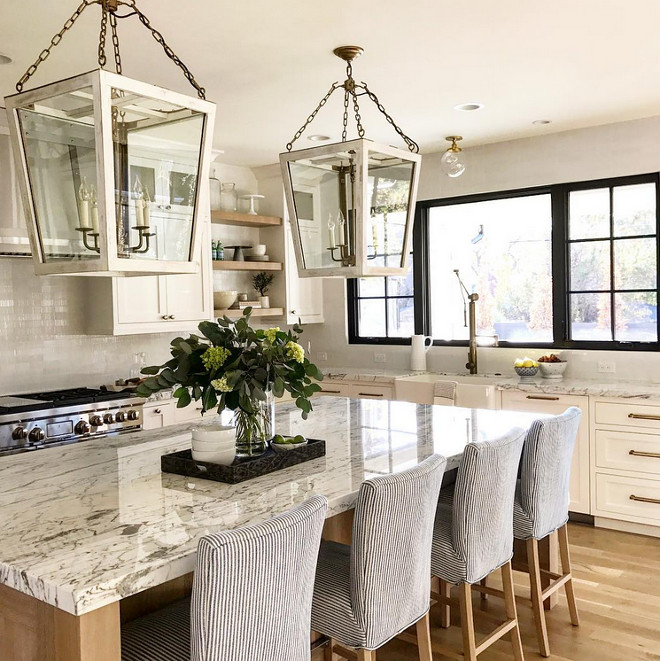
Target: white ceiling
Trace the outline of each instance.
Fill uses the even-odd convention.
[[[338,45],[357,43],[365,48],[365,54],[355,62],[355,78],[366,81],[404,130],[420,143],[422,153],[443,149],[445,135],[462,133],[467,146],[660,114],[660,3],[656,0],[381,0],[220,0],[138,0],[140,6],[207,90],[207,97],[219,104],[214,146],[225,151],[222,162],[253,166],[275,162],[280,151],[335,80],[343,80],[343,64],[330,53]],[[0,67],[0,97],[12,92],[16,81],[78,4],[78,0],[1,0],[0,5],[0,52],[11,56],[15,63]],[[168,61],[145,29],[133,18],[120,22],[125,75],[195,94],[173,63]],[[35,86],[96,67],[99,9],[91,6],[34,78]],[[341,138],[342,98],[339,90],[308,131]],[[364,124],[369,138],[404,146],[392,129],[362,100]],[[482,111],[457,113],[452,106],[473,100],[486,104]],[[552,119],[549,126],[532,126],[535,119]],[[303,137],[300,147],[312,145]]]

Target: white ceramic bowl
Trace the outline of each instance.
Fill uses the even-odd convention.
[[[266,254],[267,246],[264,244],[258,244],[253,246],[251,250],[251,254],[254,256],[263,256]]]
[[[236,446],[235,437],[221,441],[200,441],[193,438],[191,445],[193,450],[205,452],[222,451],[228,450]]]
[[[542,378],[559,380],[563,378],[564,371],[566,370],[568,363],[564,361],[562,362],[549,363],[543,362],[538,363],[541,372]]]
[[[206,424],[192,428],[192,436],[193,440],[207,443],[216,442],[221,443],[235,440],[236,431],[234,426],[228,426],[217,424]]]
[[[214,291],[213,297],[214,301],[214,305],[215,309],[227,309],[235,302],[238,295],[238,291],[232,291],[228,290],[226,291]]]
[[[222,465],[229,465],[233,463],[236,455],[236,449],[235,446],[232,448],[227,450],[206,452],[193,449],[192,452],[192,456],[194,460],[208,463],[212,463]]]

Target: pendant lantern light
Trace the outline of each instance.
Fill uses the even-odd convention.
[[[17,94],[6,98],[13,149],[21,176],[20,182],[36,274],[101,275],[135,275],[197,272],[201,253],[202,204],[208,203],[208,185],[215,105],[205,100],[205,91],[132,0],[85,0],[17,84]],[[197,91],[197,99],[123,76],[118,33],[118,20],[136,15]],[[24,86],[85,10],[92,5],[101,5],[101,26],[98,56],[99,69],[24,92]],[[109,31],[112,39],[115,72],[106,70],[105,42]]]
[[[465,163],[461,154],[462,150],[457,143],[463,139],[462,136],[449,136],[444,138],[451,143],[451,146],[446,150],[441,159],[441,166],[446,175],[451,178],[456,178],[462,175],[466,168]]]
[[[352,61],[364,51],[359,46],[344,46],[334,50],[334,54],[345,61],[347,77],[343,83],[335,82],[312,114],[287,145],[287,152],[279,155],[298,268],[299,277],[339,277],[348,278],[405,274],[412,241],[412,233],[421,159],[418,145],[399,128],[366,83],[357,83],[352,74]],[[335,91],[341,87],[344,91],[344,118],[341,142],[292,151],[292,147]],[[371,100],[407,145],[408,151],[376,143],[365,138],[358,102],[359,96],[365,96]],[[347,141],[348,108],[352,102],[359,138]]]

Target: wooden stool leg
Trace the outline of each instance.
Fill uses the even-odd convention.
[[[416,630],[419,655],[419,661],[432,661],[432,652],[430,632],[430,620],[428,613],[416,623]]]
[[[441,619],[440,626],[443,628],[450,628],[451,612],[449,604],[445,604],[440,606]],[[439,591],[442,596],[449,599],[451,595],[451,585],[447,582],[441,579],[440,578],[439,587]]]
[[[468,661],[477,661],[475,632],[474,628],[473,613],[471,595],[471,586],[467,583],[462,583],[459,587],[459,597],[461,616],[461,622],[463,642],[463,652],[464,658]]]
[[[567,523],[558,530],[559,547],[562,569],[562,575],[571,574],[571,578],[566,582],[565,588],[572,626],[579,626],[580,623],[573,583],[568,536]]]
[[[486,606],[486,604],[488,597],[487,593],[481,592],[480,595],[480,605],[483,610]],[[487,576],[480,581],[481,586],[486,587],[487,587]]]
[[[324,649],[324,661],[334,661],[334,656],[333,652],[334,644],[334,639],[330,639],[329,643],[328,643]]]
[[[360,649],[357,652],[358,661],[376,661],[376,651]]]
[[[539,555],[538,540],[534,539],[529,539],[526,543],[527,551],[528,569],[530,577],[530,581],[532,608],[536,626],[540,654],[544,657],[550,656],[550,652],[542,593]]]
[[[502,566],[502,573],[504,597],[507,617],[510,620],[516,620],[516,626],[511,630],[510,635],[515,661],[524,661],[524,658],[517,616],[513,579],[511,562]]]

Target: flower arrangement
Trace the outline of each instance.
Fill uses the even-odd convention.
[[[305,420],[312,409],[310,397],[321,389],[316,381],[321,381],[323,376],[319,369],[305,357],[304,351],[298,341],[302,328],[296,325],[288,332],[277,327],[264,330],[254,330],[249,324],[251,308],[247,308],[239,319],[234,322],[224,315],[215,322],[206,321],[199,324],[200,336],[193,334],[187,338],[177,337],[171,341],[171,359],[162,365],[144,368],[142,373],[149,376],[137,389],[138,396],[147,397],[158,391],[175,387],[174,393],[179,409],[201,399],[203,413],[217,408],[218,414],[227,408],[236,412],[237,444],[241,438],[249,443],[258,436],[264,442],[263,436],[272,430],[265,430],[266,403],[271,396],[280,397],[288,390]]]

